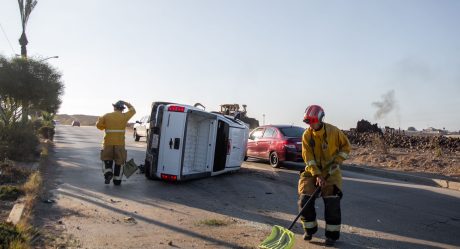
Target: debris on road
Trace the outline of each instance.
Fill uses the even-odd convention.
[[[47,203],[50,204],[55,203],[55,200],[49,199],[45,199],[47,200],[43,200],[43,203]]]
[[[125,217],[124,220],[126,223],[132,223],[136,224],[138,222],[132,217]]]

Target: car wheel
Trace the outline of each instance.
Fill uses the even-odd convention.
[[[271,152],[269,156],[269,160],[270,164],[273,168],[277,168],[281,165],[280,164],[279,158],[276,152]]]
[[[137,130],[134,130],[133,136],[135,141],[139,141],[140,139],[140,135],[139,137],[136,131]]]

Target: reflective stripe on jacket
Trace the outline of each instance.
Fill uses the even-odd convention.
[[[120,111],[116,111],[108,113],[103,116],[99,118],[96,124],[96,127],[101,130],[105,130],[104,142],[102,143],[105,145],[125,145],[125,131],[127,123],[132,116],[136,113],[135,109],[131,105],[126,113]]]

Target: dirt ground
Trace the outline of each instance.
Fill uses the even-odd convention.
[[[451,152],[438,150],[415,150],[399,148],[390,148],[386,150],[367,147],[363,147],[353,146],[351,156],[346,162],[348,164],[358,165],[403,171],[407,172],[430,173],[442,175],[455,178],[460,180],[460,151]]]

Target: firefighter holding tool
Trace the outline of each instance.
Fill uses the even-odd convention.
[[[105,184],[109,184],[112,179],[114,185],[120,185],[121,183],[123,172],[123,167],[126,161],[127,156],[127,152],[125,148],[125,129],[129,120],[136,112],[134,108],[130,103],[121,100],[113,104],[114,111],[106,114],[99,118],[96,124],[97,128],[105,131],[105,134],[103,143],[103,147],[101,151],[101,159],[104,163],[103,168]],[[128,108],[128,112],[123,112],[126,107]]]
[[[299,199],[298,203],[300,211],[307,201],[313,194],[319,185],[321,188],[321,196],[324,200],[326,228],[325,226],[326,246],[333,246],[340,236],[341,216],[340,202],[342,197],[342,175],[339,166],[345,160],[349,157],[350,149],[350,144],[346,135],[338,128],[330,124],[323,122],[325,114],[323,109],[317,105],[312,105],[307,107],[303,121],[310,126],[303,134],[302,141],[302,155],[306,165],[305,170],[300,175],[298,187]],[[303,236],[304,240],[311,240],[313,235],[317,232],[318,227],[316,216],[314,197],[312,202],[310,201],[300,216],[303,228],[305,232]]]

